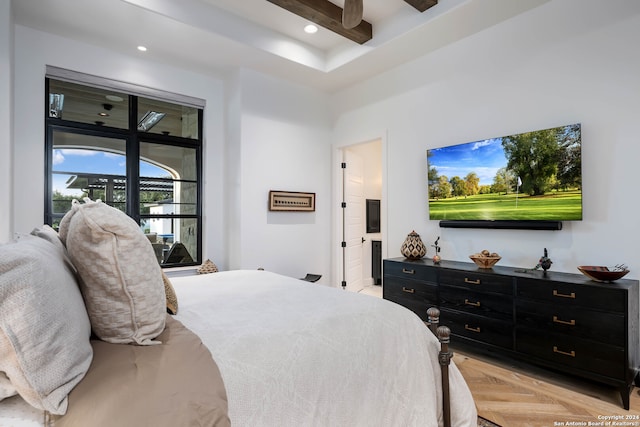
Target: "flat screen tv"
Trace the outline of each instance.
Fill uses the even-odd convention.
[[[563,221],[582,221],[581,130],[581,124],[569,125],[430,149],[427,153],[429,220],[441,220],[440,226],[447,227],[561,229]]]

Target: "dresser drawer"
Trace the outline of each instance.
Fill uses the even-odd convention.
[[[438,297],[438,289],[437,285],[413,280],[409,280],[401,278],[385,276],[383,287],[383,293],[385,300],[389,296],[396,296],[402,298],[420,300],[431,302],[437,305]]]
[[[543,282],[540,280],[521,278],[517,278],[517,298],[524,298],[541,300],[564,304],[566,307],[577,306],[588,308],[603,308],[610,312],[614,312],[625,313],[627,309],[626,292],[619,289],[603,287],[604,286],[591,286],[584,284],[579,284],[555,282]]]
[[[612,378],[625,379],[626,368],[625,348],[606,344],[598,343],[576,337],[519,327],[516,327],[516,351],[549,361],[558,363],[562,366],[566,366],[591,372]]]
[[[385,278],[388,276],[393,276],[401,278],[431,282],[435,285],[437,282],[437,270],[432,266],[428,266],[418,262],[413,263],[409,262],[400,263],[398,262],[385,261],[383,265],[384,267],[384,274]]]
[[[448,310],[441,307],[441,324],[450,328],[452,334],[511,350],[513,346],[512,324],[508,322]]]
[[[517,300],[516,305],[516,325],[548,332],[552,332],[577,336],[599,342],[623,346],[626,340],[626,317],[622,314],[616,313],[600,312],[582,308],[577,309],[567,308],[565,304],[553,302],[536,302],[528,300]]]
[[[474,314],[512,321],[513,317],[513,311],[512,298],[505,296],[480,292],[476,292],[469,290],[463,290],[456,288],[443,286],[440,290],[440,306]]]
[[[415,312],[422,320],[427,321],[427,310],[431,307],[438,306],[438,291],[437,286],[422,282],[402,278],[385,276],[383,287],[383,298],[402,305]]]
[[[477,291],[490,292],[498,293],[508,295],[513,295],[513,279],[509,277],[486,273],[471,271],[443,270],[440,273],[440,285],[454,286]]]

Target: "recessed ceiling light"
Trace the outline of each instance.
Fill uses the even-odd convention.
[[[141,45],[137,47],[138,50],[143,52],[147,51],[147,48],[144,46]]]
[[[317,26],[312,24],[309,24],[304,27],[304,31],[307,33],[312,34],[316,33],[318,31],[318,27]]]

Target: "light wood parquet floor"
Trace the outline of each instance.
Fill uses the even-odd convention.
[[[633,388],[629,412],[622,407],[619,392],[614,388],[522,365],[518,366],[495,360],[460,352],[454,348],[454,360],[468,384],[476,403],[479,415],[496,423],[503,427],[592,426],[640,426],[640,394],[638,388]]]

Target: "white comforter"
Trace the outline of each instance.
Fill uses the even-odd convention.
[[[201,337],[219,366],[227,389],[231,423],[237,427],[285,426],[352,427],[398,427],[442,425],[440,370],[437,356],[440,344],[418,317],[407,309],[386,300],[311,283],[263,271],[230,271],[203,275],[171,278],[180,304],[177,319]],[[469,389],[453,362],[450,370],[452,426],[477,426],[476,409]]]

